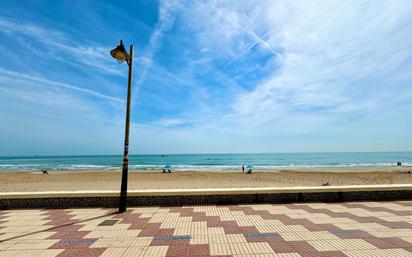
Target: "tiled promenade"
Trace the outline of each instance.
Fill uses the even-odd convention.
[[[150,207],[132,208],[125,214],[116,214],[114,209],[53,209],[0,211],[0,256],[167,256],[232,256],[323,257],[345,256],[360,257],[396,256],[401,257],[412,256],[412,201],[394,201],[390,202],[360,202],[333,204],[329,203],[285,204],[258,204],[219,206]]]

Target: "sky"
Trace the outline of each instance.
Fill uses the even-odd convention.
[[[128,68],[126,62],[120,65],[108,54],[122,39],[127,47],[134,45],[134,59],[130,147],[130,153],[218,153],[376,151],[412,151],[412,2],[408,0],[376,1],[322,1],[227,0],[211,1],[94,1],[80,0],[62,1],[2,0],[0,12],[0,155],[45,155],[122,154]]]

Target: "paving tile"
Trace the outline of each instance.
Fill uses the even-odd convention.
[[[0,251],[0,257],[7,257],[18,256],[19,252],[23,251],[21,250],[4,250]]]
[[[344,251],[345,254],[350,257],[354,257],[371,256],[380,256],[399,257],[412,257],[412,253],[409,252],[403,249],[375,249],[373,250],[358,250]]]
[[[124,254],[127,248],[108,248],[110,249],[106,249],[100,256],[101,257],[118,257],[122,256],[123,252]]]
[[[412,248],[412,242],[404,240],[403,238],[391,237],[393,238],[383,238],[384,241],[395,246],[402,248]],[[382,248],[381,246],[380,248]]]
[[[209,246],[208,244],[197,244],[195,245],[189,245],[188,254],[189,257],[198,256],[208,256],[210,255]]]
[[[166,256],[175,257],[180,257],[187,256],[189,249],[189,245],[187,244],[170,244],[167,250]]]
[[[147,247],[147,249],[143,256],[160,257],[166,256],[166,254],[168,250],[169,246],[149,246],[151,247]]]
[[[47,250],[42,250],[38,256],[35,257],[53,257],[57,256],[65,250],[61,249],[45,249]]]
[[[90,257],[99,256],[106,250],[103,248],[80,248],[76,249],[67,249],[56,256],[59,257],[73,257],[86,256]]]
[[[273,242],[268,242],[268,243],[275,253],[290,253],[295,252],[295,251],[292,246],[292,245],[285,241],[271,241]]]
[[[229,244],[209,244],[209,247],[210,253],[212,256],[217,255],[230,255],[232,254],[231,249]]]
[[[129,247],[123,252],[121,256],[124,257],[135,257],[144,256],[144,255],[148,248],[146,247]]]

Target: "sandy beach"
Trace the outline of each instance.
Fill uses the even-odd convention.
[[[315,170],[311,169],[283,170],[269,170],[261,171],[257,170],[252,174],[243,174],[239,171],[211,172],[189,171],[176,171],[170,174],[164,174],[160,172],[134,171],[129,172],[129,182],[128,186],[130,190],[137,189],[195,188],[258,187],[274,186],[278,187],[289,186],[318,186],[327,181],[332,185],[398,184],[405,184],[412,183],[412,167],[390,167],[380,168],[374,167],[372,168],[343,168]],[[0,172],[0,192],[58,191],[83,190],[119,190],[121,171],[103,171],[95,170],[83,171],[51,171],[49,175],[43,175],[39,172]]]

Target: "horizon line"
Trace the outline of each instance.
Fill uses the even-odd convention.
[[[316,154],[339,153],[411,153],[412,150],[404,150],[400,151],[332,151],[328,152],[324,151],[304,152],[237,152],[239,153],[233,152],[222,152],[210,153],[212,152],[206,153],[135,153],[129,154],[129,156],[138,155],[222,155],[231,154],[236,155],[259,154]],[[0,155],[0,158],[24,157],[65,157],[96,156],[124,156],[120,153],[116,154],[65,154],[67,155],[61,154],[54,155],[52,154],[43,154],[21,155]]]

